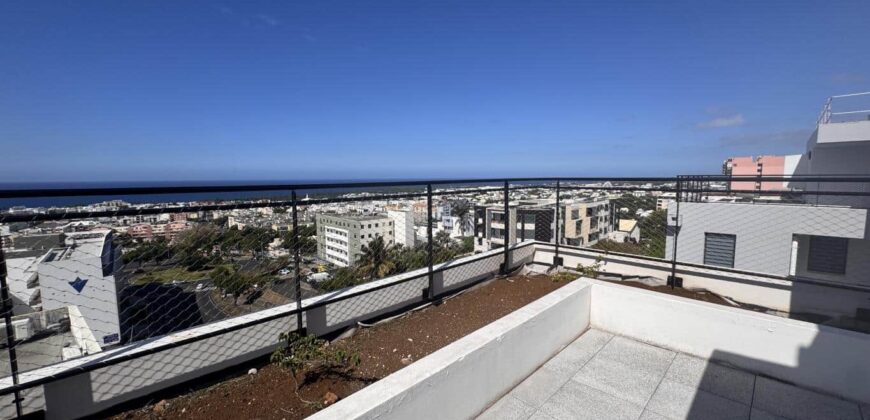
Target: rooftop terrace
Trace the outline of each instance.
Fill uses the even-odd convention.
[[[861,407],[856,403],[816,392],[757,374],[596,329],[589,329],[485,411],[476,419],[565,419],[764,419],[845,419],[862,420]]]
[[[732,407],[735,416],[768,414],[800,418],[776,391],[837,414],[870,402],[870,345],[865,332],[870,321],[870,241],[866,206],[835,207],[822,198],[870,198],[870,179],[857,177],[799,178],[812,190],[727,192],[711,184],[731,182],[726,176],[682,178],[462,180],[334,185],[289,185],[164,189],[0,192],[0,197],[107,196],[130,194],[219,194],[262,190],[266,198],[244,198],[104,210],[0,213],[0,222],[50,229],[40,223],[74,219],[100,220],[115,229],[114,244],[125,250],[119,294],[139,296],[134,305],[70,285],[78,273],[38,281],[72,308],[85,307],[120,318],[122,341],[63,361],[33,355],[23,332],[6,333],[8,375],[0,379],[0,415],[7,417],[36,412],[51,418],[100,416],[119,406],[190,386],[202,378],[262,360],[280,346],[279,334],[292,330],[331,339],[362,322],[367,324],[422,306],[433,305],[488,280],[505,281],[518,270],[560,272],[571,278],[597,276],[616,281],[645,281],[657,285],[718,295],[725,304],[713,305],[583,278],[553,293],[410,365],[315,414],[315,418],[409,418],[424,412],[438,418],[474,418],[489,407],[557,418],[577,405],[561,403],[579,398],[589,415],[604,400],[611,414],[683,418],[719,405]],[[567,245],[564,207],[554,205],[555,217],[525,224],[546,231],[535,240],[518,241],[517,229],[502,225],[505,246],[473,250],[489,231],[484,219],[470,231],[441,229],[439,212],[446,207],[475,219],[474,204],[493,205],[506,212],[512,202],[546,200],[562,204],[591,197],[610,200],[615,213],[597,223],[614,223],[619,218],[637,220],[640,237],[619,243],[604,235],[595,243]],[[415,221],[407,246],[367,248],[368,257],[353,267],[334,267],[317,256],[316,219],[346,202],[369,211],[424,201],[433,217]],[[172,216],[180,213],[196,215],[189,231],[173,241],[138,241],[124,236],[121,218],[148,215]],[[270,216],[273,210],[289,224],[279,233],[266,228],[232,229],[225,224],[230,215]],[[754,197],[778,197],[799,203],[791,206],[721,205],[709,202],[724,195],[740,195],[751,204]],[[547,371],[588,346],[597,349],[582,363]],[[74,337],[104,338],[86,322],[71,326]],[[333,192],[370,187],[383,190],[383,194],[350,195]],[[63,343],[52,343],[40,353],[61,355]],[[203,318],[199,307],[203,301],[219,315]],[[680,380],[697,376],[699,368],[704,372],[698,386]],[[517,394],[536,395],[550,393],[536,403]],[[416,400],[421,389],[428,390],[426,402]],[[542,387],[518,385],[526,378]],[[508,393],[517,397],[492,406]],[[665,203],[655,202],[670,193],[677,194]]]

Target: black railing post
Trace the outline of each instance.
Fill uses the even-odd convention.
[[[509,209],[509,181],[505,180],[504,183],[504,224],[503,222],[504,230],[504,260],[502,268],[502,274],[508,274],[510,267],[510,231],[513,226],[510,221]]]
[[[19,374],[16,351],[14,343],[14,329],[12,324],[13,306],[7,283],[7,268],[3,246],[2,236],[0,238],[0,299],[2,299],[2,313],[5,324],[6,342],[13,385],[19,385]],[[23,415],[21,404],[20,392],[16,390],[14,396],[16,410],[16,414],[19,418]]]
[[[297,195],[296,190],[292,190],[291,194],[292,216],[292,227],[293,231],[292,235],[294,259],[294,280],[295,296],[297,313],[296,318],[298,331],[303,331],[303,317],[301,309],[302,297],[301,289],[300,248],[300,240],[298,228],[298,216]]]
[[[560,233],[560,209],[561,205],[560,196],[560,182],[558,179],[556,182],[556,198],[555,221],[555,253],[553,263],[554,266],[562,266],[562,261],[559,255]]]
[[[433,267],[434,263],[433,252],[433,214],[432,191],[432,184],[427,184],[426,194],[427,200],[427,256],[428,278],[428,285],[426,298],[430,300],[434,298],[435,295],[434,290],[434,276]]]
[[[668,283],[673,290],[677,283],[676,269],[677,261],[678,242],[680,218],[679,219],[680,202],[682,198],[682,177],[678,176],[677,178],[676,207],[673,228],[673,245],[672,250],[671,273]],[[666,230],[667,228],[667,222],[666,224]]]

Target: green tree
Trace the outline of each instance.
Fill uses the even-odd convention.
[[[318,287],[324,291],[331,291],[338,290],[361,283],[360,277],[353,268],[343,267],[333,272],[330,278],[320,283]]]
[[[361,273],[371,279],[385,277],[394,271],[396,267],[396,263],[392,258],[389,247],[387,246],[382,237],[379,236],[361,248],[361,254],[359,260],[359,268]]]
[[[460,232],[464,237],[469,231],[473,230],[473,221],[474,211],[473,206],[468,200],[459,200],[451,203],[451,212],[452,216],[457,217],[460,225]]]
[[[666,245],[667,214],[667,210],[663,209],[654,211],[653,213],[639,222],[639,226],[641,238],[640,242],[646,250],[646,255],[658,258],[664,258]]]
[[[240,272],[237,267],[225,264],[217,267],[212,270],[210,276],[216,287],[220,288],[225,293],[233,295],[234,299],[234,305],[238,305],[238,298],[252,287],[255,280],[253,276]]]
[[[453,241],[451,237],[449,232],[442,230],[436,233],[433,239],[435,246],[442,248],[446,248],[450,246]]]
[[[316,229],[312,226],[300,226],[298,238],[300,252],[303,254],[316,252]],[[285,249],[292,250],[294,249],[294,233],[292,230],[282,234],[282,245]]]

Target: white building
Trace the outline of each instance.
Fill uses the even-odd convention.
[[[717,202],[710,197],[701,202],[680,203],[678,219],[675,206],[668,206],[668,229],[666,258],[672,258],[674,245],[673,232],[678,232],[676,258],[681,262],[719,266],[743,270],[850,285],[870,286],[870,239],[867,228],[870,197],[858,196],[806,194],[816,190],[831,192],[868,192],[867,182],[802,182],[798,179],[789,183],[789,189],[801,192],[796,203],[776,203],[761,198],[748,202],[737,202],[729,197]],[[835,175],[870,176],[870,119],[836,121],[830,107],[826,108],[807,144],[806,149],[794,175],[819,176]]]
[[[413,247],[416,242],[416,236],[414,228],[414,212],[409,208],[403,208],[401,209],[387,210],[387,216],[393,221],[396,244],[408,247]]]
[[[340,267],[352,266],[358,259],[361,254],[363,246],[367,245],[373,240],[382,236],[387,247],[395,245],[394,220],[385,215],[362,216],[327,214],[316,214],[318,257]]]
[[[50,310],[72,306],[77,307],[86,323],[101,346],[116,344],[121,340],[118,300],[118,292],[121,287],[116,276],[121,264],[121,249],[113,245],[112,233],[108,230],[67,234],[66,247],[51,249],[38,266],[39,284],[43,310]]]

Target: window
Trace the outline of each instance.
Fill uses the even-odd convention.
[[[810,236],[807,269],[809,271],[838,274],[845,274],[848,248],[848,238],[843,238],[820,236]]]
[[[704,265],[718,266],[723,267],[733,268],[735,252],[736,236],[731,234],[705,233],[704,258]]]
[[[578,219],[580,218],[580,214],[579,209],[572,209],[571,214],[571,219]]]

